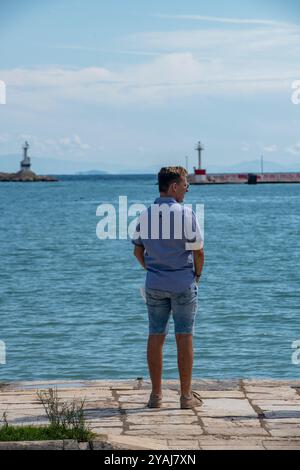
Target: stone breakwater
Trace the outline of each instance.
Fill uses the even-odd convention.
[[[151,388],[150,381],[138,379],[121,381],[107,380],[75,381],[23,382],[0,383],[0,418],[5,411],[9,423],[13,425],[40,425],[48,423],[43,407],[38,402],[36,391],[47,388],[57,388],[59,397],[63,400],[85,399],[85,417],[92,431],[99,435],[98,444],[93,448],[100,448],[107,439],[115,442],[116,448],[144,448],[149,449],[160,448],[181,450],[230,449],[300,449],[300,381],[246,380],[219,381],[211,380],[194,380],[192,389],[199,393],[203,401],[203,405],[192,410],[180,410],[179,402],[178,382],[173,380],[164,381],[162,408],[157,410],[149,409],[146,406]]]
[[[13,173],[6,173],[0,172],[0,182],[41,182],[39,181],[53,182],[58,181],[58,179],[54,177],[50,176],[38,175],[31,171],[24,172],[20,171],[21,172]]]
[[[291,172],[287,173],[262,173],[264,174],[256,173],[231,173],[209,174],[202,175],[192,174],[188,175],[188,180],[190,184],[249,184],[271,184],[296,183],[300,183],[300,172]]]

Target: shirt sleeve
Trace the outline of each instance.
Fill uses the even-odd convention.
[[[140,246],[144,247],[144,245],[141,238],[140,233],[140,223],[138,223],[135,230],[133,237],[131,240],[132,243],[136,246]]]
[[[204,244],[204,240],[199,222],[194,211],[192,210],[186,213],[185,227],[186,245],[186,250],[199,250],[203,248]]]

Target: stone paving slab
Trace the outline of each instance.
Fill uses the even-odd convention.
[[[149,399],[138,402],[119,402],[119,404],[120,408],[127,411],[132,410],[141,410],[144,412],[146,409],[146,404],[148,400]],[[176,401],[172,402],[164,402],[163,405],[163,409],[166,410],[170,410],[170,412],[173,410],[178,410],[179,408],[179,397],[176,403]]]
[[[207,418],[203,418],[202,420],[206,433],[210,435],[235,436],[268,436],[270,435],[267,430],[263,428],[260,422],[257,418],[255,419],[225,419]]]
[[[248,418],[257,418],[257,414],[244,395],[244,399],[215,398],[217,399],[203,399],[203,405],[196,408],[197,414],[201,417],[207,416],[208,417],[219,417],[238,416]]]
[[[187,442],[186,440],[175,439],[173,440],[170,439],[166,442],[168,442],[168,450],[201,450],[200,445],[198,440],[191,440]]]
[[[133,435],[140,436],[138,435],[149,436],[161,436],[170,437],[172,436],[180,438],[183,436],[186,438],[192,438],[200,436],[204,432],[198,424],[191,425],[187,424],[183,424],[177,422],[177,424],[164,424],[158,423],[151,425],[138,425],[140,426],[132,425],[130,426],[129,430],[125,431],[125,435]]]
[[[125,434],[123,432],[123,427],[108,427],[102,426],[98,425],[100,426],[91,426],[91,429],[93,433],[100,434],[109,433],[109,434],[117,436]]]
[[[136,415],[131,414],[127,416],[126,421],[129,426],[137,425],[141,425],[141,420],[144,426],[152,425],[161,424],[168,422],[168,425],[173,424],[178,424],[178,415],[170,415],[166,416],[158,413],[150,415],[143,415],[141,418],[140,414]],[[197,416],[193,415],[180,415],[180,424],[198,424]]]
[[[87,422],[93,431],[100,435],[104,434],[119,440],[116,446],[139,446],[155,445],[174,450],[203,449],[300,449],[300,381],[242,380],[195,380],[192,388],[199,393],[203,401],[203,405],[192,410],[181,410],[178,381],[172,380],[164,381],[162,408],[155,410],[146,407],[151,387],[150,380],[133,380],[53,381],[45,381],[0,383],[0,419],[5,411],[9,423],[16,425],[32,424],[36,425],[48,423],[43,407],[39,404],[36,394],[37,390],[45,390],[49,388],[57,388],[59,397],[64,401],[85,399],[84,409]],[[86,445],[72,442],[64,443],[53,441],[49,448],[57,446],[61,449],[67,446],[85,449]],[[96,447],[101,448],[104,444],[97,441]],[[25,443],[20,443],[18,448],[25,448]],[[38,448],[42,443],[33,444]]]
[[[234,399],[235,398],[239,399],[243,399],[246,397],[245,396],[244,392],[236,390],[228,390],[230,391],[224,390],[219,390],[215,391],[207,390],[198,390],[197,393],[199,393],[202,399],[203,398],[207,399],[224,398]]]
[[[282,395],[284,398],[295,397],[297,394],[297,390],[294,388],[289,387],[291,386],[279,386],[273,387],[259,386],[255,386],[253,385],[249,386],[245,385],[245,390],[247,395],[252,394],[256,394],[261,395],[267,399],[269,394],[271,399],[273,395],[277,397],[277,399],[281,397]]]
[[[263,441],[263,445],[266,450],[299,450],[300,448],[300,439],[298,440],[286,440],[280,439],[282,440],[277,439],[279,440],[273,440]]]
[[[199,446],[201,450],[265,450],[262,440],[254,440],[250,438],[246,439],[238,439],[234,440],[232,439],[228,440],[222,439],[218,439],[206,442],[199,440]]]

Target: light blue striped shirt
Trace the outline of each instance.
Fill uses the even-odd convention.
[[[140,217],[132,243],[144,247],[145,251],[144,255],[147,272],[146,281],[146,288],[177,293],[185,291],[192,285],[195,277],[193,259],[193,252],[189,244],[197,242],[197,250],[203,246],[203,241],[199,225],[193,210],[178,203],[175,199],[168,197],[160,197],[155,200],[154,205],[150,206]],[[167,205],[169,209],[169,214],[164,213],[164,209]],[[158,219],[153,219],[153,213],[158,214]],[[177,222],[181,219],[183,223],[178,227]],[[190,232],[186,229],[190,223]]]

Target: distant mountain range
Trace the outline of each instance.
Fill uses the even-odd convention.
[[[81,162],[57,159],[31,157],[32,170],[37,174],[50,175],[75,174],[103,174],[107,172],[106,169],[98,169],[87,171],[87,168],[95,168],[96,164],[101,167],[101,163],[91,162],[87,161]],[[17,155],[12,154],[10,155],[6,155],[0,156],[0,172],[12,172],[19,171],[20,167],[20,162],[22,158],[21,154]]]
[[[81,171],[74,174],[81,175],[99,175],[108,174],[108,172],[99,170],[91,170],[87,171]]]
[[[232,165],[228,166],[216,165],[211,165],[207,166],[207,172],[210,173],[249,173],[247,172],[260,173],[261,171],[261,160],[254,160],[252,161],[247,161]],[[275,162],[264,160],[263,167],[263,172],[296,172],[300,171],[300,164],[289,165],[285,165],[279,164]]]
[[[121,174],[156,174],[160,168],[156,165],[151,165],[135,169],[133,165],[125,162],[122,164],[109,165],[108,169],[105,163],[103,170],[101,167],[101,162],[89,161],[80,162],[74,161],[46,158],[31,157],[32,169],[36,174],[45,175],[61,175],[65,174],[82,175]],[[260,173],[261,169],[261,164],[260,160],[254,160],[252,161],[247,161],[228,166],[222,165],[208,165],[206,168],[208,173],[246,173],[251,172]],[[11,155],[0,156],[0,172],[15,172],[19,170],[20,166],[21,155]],[[264,172],[293,172],[300,171],[300,164],[286,165],[264,160]],[[94,168],[97,164],[101,169]],[[192,172],[191,165],[188,171]],[[93,168],[88,171],[87,168]]]

